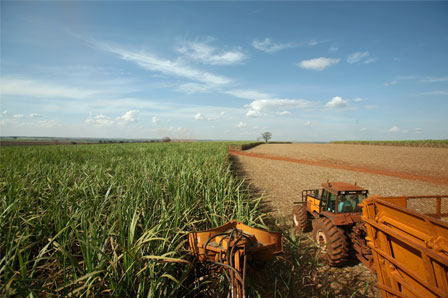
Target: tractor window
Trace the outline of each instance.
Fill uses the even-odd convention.
[[[332,193],[330,193],[328,205],[328,211],[330,211],[334,213],[335,212],[336,202],[336,196],[337,198],[336,194]]]
[[[322,194],[320,198],[321,202],[321,209],[322,211],[326,211],[327,209],[327,202],[328,192],[324,189],[322,192]]]
[[[338,212],[361,212],[362,208],[357,206],[360,203],[367,197],[366,194],[356,193],[354,194],[341,195],[339,198],[338,208]]]
[[[356,201],[356,205],[353,206],[355,206],[354,209],[355,212],[362,212],[362,208],[357,206],[359,205],[357,204],[360,204],[366,197],[367,199],[367,194],[357,194],[357,197],[355,203]]]

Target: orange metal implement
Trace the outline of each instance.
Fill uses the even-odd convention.
[[[277,232],[270,232],[248,226],[235,220],[222,226],[205,231],[189,233],[189,243],[190,249],[199,261],[213,265],[215,270],[223,270],[230,285],[230,292],[234,298],[245,297],[245,285],[246,267],[256,260],[261,261],[266,261],[272,259],[274,255],[279,254],[283,252],[283,247],[281,233]]]
[[[448,209],[448,196],[388,197],[373,196],[363,200],[363,215],[362,220],[366,223],[368,244],[371,248],[378,278],[378,285],[381,289],[384,298],[395,297],[419,297],[423,298],[440,297],[448,297],[448,223],[438,219],[444,219],[448,214],[444,209]]]

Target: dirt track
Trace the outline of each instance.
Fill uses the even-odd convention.
[[[285,216],[289,216],[292,203],[299,199],[302,190],[319,188],[321,184],[327,180],[334,181],[356,182],[361,186],[369,189],[371,194],[394,195],[448,194],[448,150],[444,148],[417,148],[374,146],[323,144],[267,144],[248,150],[242,153],[256,154],[258,157],[238,155],[237,159],[249,182],[265,196],[267,200]],[[267,159],[259,157],[272,157]]]
[[[401,195],[448,194],[448,149],[442,148],[414,148],[329,144],[269,144],[259,146],[243,152],[253,154],[258,157],[243,155],[235,155],[239,169],[253,188],[259,191],[264,197],[265,202],[273,208],[275,215],[284,216],[290,221],[292,202],[301,200],[301,190],[319,188],[322,183],[328,181],[342,181],[357,184],[368,189],[371,194],[379,194],[385,196]],[[343,289],[353,289],[361,293],[365,292],[365,297],[381,297],[378,289],[373,286],[376,282],[376,276],[367,269],[363,264],[354,264],[341,268],[332,268],[325,266],[314,272],[316,284],[310,286],[311,297],[351,297]],[[264,158],[269,156],[274,158]]]

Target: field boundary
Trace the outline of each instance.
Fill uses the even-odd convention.
[[[240,151],[229,150],[229,154],[246,156],[251,157],[258,158],[281,161],[298,163],[301,164],[316,166],[353,171],[386,176],[419,181],[444,185],[448,185],[448,177],[438,178],[426,176],[407,173],[392,171],[367,168],[345,165],[321,161],[313,161],[276,156],[259,154]]]

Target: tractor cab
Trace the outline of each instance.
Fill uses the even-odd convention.
[[[352,224],[360,221],[362,209],[359,205],[368,195],[368,190],[355,185],[343,182],[328,182],[322,184],[322,190],[305,190],[302,194],[302,201],[309,213],[317,218],[323,216],[331,219],[339,225]]]
[[[358,206],[368,195],[368,190],[362,188],[358,186],[347,183],[341,182],[328,182],[322,184],[322,192],[320,196],[320,212],[328,211],[336,214],[340,213],[357,212],[362,212],[362,208]]]

